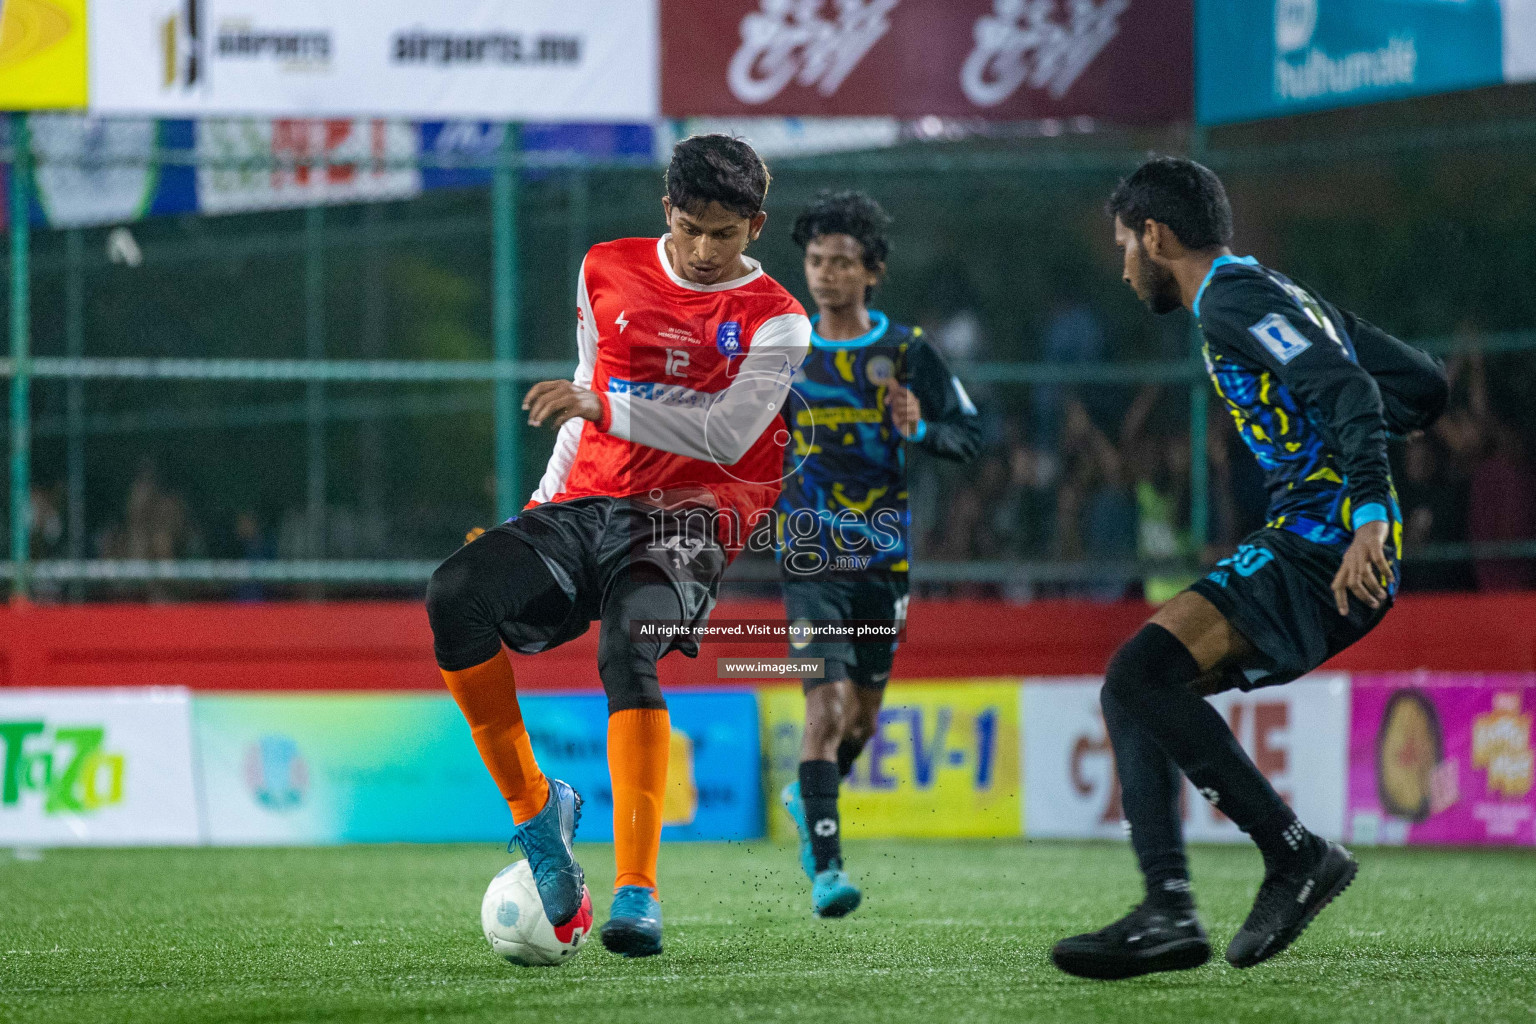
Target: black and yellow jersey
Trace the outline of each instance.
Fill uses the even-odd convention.
[[[1387,459],[1387,436],[1425,427],[1443,408],[1448,389],[1439,363],[1250,257],[1222,256],[1215,261],[1192,305],[1204,337],[1204,363],[1242,438],[1264,470],[1269,497],[1269,524],[1322,544],[1347,543],[1360,523],[1375,520],[1390,521],[1395,548],[1400,546],[1401,521]]]
[[[782,492],[776,506],[777,554],[786,573],[798,576],[876,572],[906,572],[910,560],[908,499],[904,445],[912,444],[942,458],[967,462],[980,447],[980,429],[975,407],[938,352],[922,338],[922,330],[891,323],[883,313],[871,312],[872,329],[861,337],[843,341],[826,340],[813,331],[810,351],[794,379],[783,411],[790,433]],[[911,389],[924,413],[913,436],[905,439],[893,425],[886,400],[892,382]]]

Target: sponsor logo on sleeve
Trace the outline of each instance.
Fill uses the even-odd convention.
[[[1271,352],[1282,365],[1286,364],[1312,345],[1285,317],[1277,313],[1271,313],[1250,327],[1249,331]]]

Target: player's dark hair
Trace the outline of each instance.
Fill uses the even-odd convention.
[[[873,198],[862,192],[851,190],[834,193],[825,189],[818,196],[815,202],[797,217],[792,232],[792,240],[804,250],[813,239],[827,235],[844,234],[854,238],[861,246],[863,266],[873,272],[879,272],[890,251],[890,245],[886,232],[892,219]],[[866,289],[865,301],[869,299],[872,289]]]
[[[1233,234],[1231,206],[1221,181],[1211,170],[1192,160],[1164,156],[1149,159],[1119,184],[1108,202],[1108,212],[1140,237],[1148,219],[1165,224],[1185,247],[1196,251],[1227,245]]]
[[[673,206],[695,215],[701,213],[712,201],[743,218],[750,218],[761,212],[770,181],[766,165],[750,145],[743,140],[722,134],[695,135],[678,143],[674,148],[666,175],[667,196]]]
[[[803,249],[814,239],[825,235],[846,234],[858,241],[862,248],[862,260],[867,270],[878,271],[889,254],[890,246],[886,233],[892,219],[873,198],[859,191],[832,192],[825,190],[818,194],[817,200],[796,219],[792,234],[793,241]]]

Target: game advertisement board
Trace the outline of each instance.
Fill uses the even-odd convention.
[[[1026,833],[1033,838],[1121,838],[1125,833],[1114,760],[1099,704],[1102,676],[1027,680],[1023,688],[1023,745]],[[1287,685],[1248,692],[1232,691],[1210,698],[1256,764],[1309,828],[1329,838],[1340,838],[1344,830],[1344,786],[1349,710],[1349,676],[1339,673],[1318,673]],[[1247,841],[1242,832],[1186,783],[1183,803],[1185,835],[1192,841],[1223,842]]]
[[[0,846],[113,845],[164,845],[197,843],[201,837],[194,785],[189,693],[181,688],[109,690],[0,690]]]
[[[844,834],[850,838],[953,837],[999,837],[1020,835],[1018,683],[1012,679],[932,682],[894,682],[888,687],[877,730],[842,786],[840,809]],[[764,743],[768,752],[769,832],[776,839],[792,839],[794,827],[777,803],[780,788],[797,778],[804,719],[804,700],[800,686],[766,688],[760,692]]]
[[[226,844],[371,842],[504,841],[510,834],[508,811],[482,763],[458,707],[446,695],[310,694],[286,696],[248,695],[199,697],[195,709],[197,745],[209,841]],[[760,836],[762,818],[755,699],[749,692],[676,694],[669,701],[673,727],[663,839],[742,839]],[[586,801],[578,840],[606,841],[612,838],[612,798],[606,756],[607,704],[602,694],[550,695],[521,696],[524,719],[543,771],[573,784]]]
[[[1536,673],[1358,673],[1354,677],[1349,776],[1349,821],[1352,841],[1363,844],[1536,845],[1536,790],[1533,786],[1532,720],[1536,715]]]

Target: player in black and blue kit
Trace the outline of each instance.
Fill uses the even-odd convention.
[[[777,545],[788,621],[904,623],[908,597],[909,527],[904,449],[911,446],[952,461],[970,461],[981,443],[976,410],[958,380],[917,329],[895,324],[867,304],[886,267],[888,217],[873,199],[856,191],[824,195],[797,219],[792,237],[804,249],[807,283],[818,308],[809,354],[795,378],[784,411],[791,437],[783,489],[776,507]],[[873,733],[897,645],[888,640],[858,642],[821,637],[791,645],[794,657],[824,659],[823,676],[804,680],[807,713],[798,778],[781,795],[799,833],[802,866],[812,882],[814,914],[838,918],[856,909],[862,897],[842,866],[838,787]]]
[[[1114,978],[1200,966],[1211,954],[1191,896],[1179,811],[1182,774],[1256,842],[1264,856],[1265,876],[1251,912],[1225,952],[1233,967],[1251,967],[1284,950],[1355,875],[1358,866],[1347,850],[1306,830],[1255,766],[1204,694],[1285,683],[1311,670],[1373,629],[1393,603],[1402,526],[1387,460],[1386,439],[1428,426],[1444,407],[1449,388],[1440,364],[1253,259],[1231,254],[1232,214],[1224,189],[1211,170],[1187,160],[1156,157],[1122,182],[1109,203],[1127,283],[1158,314],[1189,308],[1203,333],[1205,365],[1216,389],[1266,474],[1270,521],[1204,578],[1163,606],[1112,658],[1100,698],[1113,747],[1132,844],[1146,882],[1146,901],[1103,930],[1057,942],[1052,959],[1064,971],[1087,977]]]

